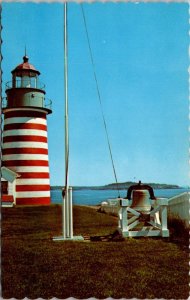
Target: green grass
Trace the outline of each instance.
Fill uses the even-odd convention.
[[[124,298],[151,299],[155,298],[174,299],[187,299],[189,295],[188,262],[188,245],[186,236],[177,243],[178,239],[173,229],[172,239],[151,238],[125,239],[125,241],[111,242],[64,242],[52,241],[52,237],[61,234],[61,206],[53,205],[49,207],[42,206],[28,207],[2,208],[2,294],[3,298],[13,298],[22,299],[26,296],[30,299],[40,298],[49,299],[55,297],[62,299],[70,297],[81,299],[92,297],[99,299],[104,299],[108,297],[117,298]],[[75,206],[74,211],[74,235],[106,235],[114,232],[117,227],[117,218],[96,212],[93,208]]]

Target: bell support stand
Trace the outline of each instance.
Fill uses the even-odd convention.
[[[168,198],[156,198],[153,191],[152,187],[146,185],[142,185],[140,181],[139,184],[129,187],[126,199],[120,199],[120,207],[118,215],[119,217],[119,226],[118,226],[122,233],[123,237],[141,237],[139,236],[147,237],[154,236],[169,237],[169,231],[167,225],[167,214]]]

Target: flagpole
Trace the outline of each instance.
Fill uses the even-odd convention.
[[[54,237],[53,240],[57,241],[64,240],[62,241],[69,240],[83,240],[83,236],[74,236],[73,238],[73,215],[72,208],[73,210],[72,203],[72,189],[69,185],[69,125],[68,102],[68,44],[67,46],[68,37],[67,32],[68,34],[67,27],[67,2],[65,2],[64,5],[64,88],[65,94],[64,92],[65,108],[65,187],[62,191],[62,236],[58,237]]]
[[[69,237],[68,226],[68,208],[69,194],[68,196],[69,188],[69,140],[68,119],[68,67],[67,38],[67,2],[65,2],[64,5],[64,72],[65,102],[65,198],[63,198],[63,236],[65,237]]]

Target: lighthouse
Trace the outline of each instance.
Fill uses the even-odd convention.
[[[25,55],[22,63],[17,66],[12,72],[12,81],[6,84],[6,101],[3,106],[4,121],[2,153],[2,164],[8,179],[10,171],[15,173],[15,183],[13,193],[15,205],[50,205],[50,181],[49,170],[48,151],[47,128],[47,115],[52,113],[51,106],[51,101],[45,99],[45,86],[39,80],[40,73],[33,65],[29,63],[29,58]]]

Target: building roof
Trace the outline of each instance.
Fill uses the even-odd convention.
[[[16,178],[22,176],[20,175],[14,171],[8,168],[3,166],[2,168],[1,166],[1,174],[2,178],[3,178],[8,181],[11,182],[13,182]]]
[[[22,72],[27,70],[28,71],[32,71],[30,72],[37,73],[39,76],[40,72],[37,70],[36,70],[34,66],[27,61],[29,61],[29,57],[25,55],[23,58],[23,63],[19,64],[12,72],[13,73],[19,73],[16,75],[20,76],[22,73]]]

